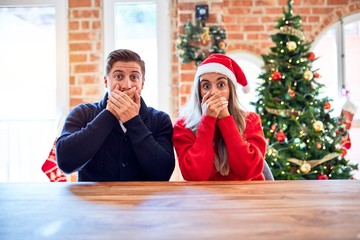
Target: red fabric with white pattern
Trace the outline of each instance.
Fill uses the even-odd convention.
[[[42,170],[47,176],[50,180],[50,182],[67,182],[67,180],[66,176],[58,167],[56,160],[56,141],[55,141],[50,152],[48,157],[42,166]]]

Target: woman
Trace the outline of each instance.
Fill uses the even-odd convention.
[[[191,181],[226,180],[265,180],[262,172],[264,165],[264,156],[266,148],[266,144],[259,116],[252,112],[246,112],[240,108],[236,91],[237,84],[247,86],[247,80],[242,70],[234,60],[222,54],[212,54],[200,64],[195,75],[193,88],[189,99],[180,112],[180,117],[174,125],[173,142],[178,158],[180,170],[185,180]]]

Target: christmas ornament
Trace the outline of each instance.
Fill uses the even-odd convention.
[[[286,46],[287,48],[290,52],[295,50],[297,46],[297,45],[294,41],[290,41],[286,43]]]
[[[336,157],[340,156],[340,154],[335,152],[325,155],[322,159],[320,159],[310,160],[306,161],[310,166],[312,168],[316,167],[318,165],[333,159]],[[294,158],[288,158],[287,160],[290,162],[298,165],[301,166],[304,162],[305,161],[301,160]]]
[[[314,76],[316,78],[320,78],[321,77],[319,73],[315,73]]]
[[[290,88],[289,87],[288,92],[289,96],[292,98],[296,97],[295,96],[295,92]]]
[[[206,27],[204,28],[204,32],[202,36],[201,37],[202,43],[205,44],[209,41],[210,41],[211,38],[209,33],[209,29],[210,28]]]
[[[281,80],[282,76],[280,72],[278,71],[276,71],[272,73],[271,76],[272,80],[276,81]]]
[[[330,102],[325,102],[324,107],[325,110],[330,110],[331,109],[331,105]]]
[[[301,173],[306,174],[310,172],[311,170],[311,165],[305,161],[300,165],[300,169]]]
[[[317,177],[318,180],[328,180],[328,176],[325,174],[318,174]]]
[[[225,49],[226,47],[226,43],[223,41],[222,40],[219,44],[219,48],[221,49]]]
[[[346,156],[347,152],[347,149],[344,147],[343,147],[340,149],[342,152],[341,156],[343,157]]]
[[[308,81],[310,81],[313,77],[313,73],[311,71],[307,70],[306,70],[303,75],[304,79]]]
[[[308,55],[307,59],[310,61],[313,61],[315,58],[315,54],[313,52],[309,52]]]
[[[323,130],[323,123],[322,122],[318,120],[317,122],[316,120],[313,124],[313,127],[315,131],[315,132],[319,132]]]
[[[284,142],[286,138],[285,134],[283,133],[285,132],[279,131],[281,132],[277,132],[275,136],[276,140],[279,142]]]
[[[316,143],[317,150],[318,148],[320,150],[322,148],[322,144],[320,143]]]

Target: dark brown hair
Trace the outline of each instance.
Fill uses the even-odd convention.
[[[132,51],[128,49],[119,49],[111,52],[108,56],[106,60],[105,70],[105,74],[108,75],[114,63],[119,61],[124,62],[135,62],[140,66],[142,75],[144,80],[145,74],[145,63],[137,53]]]

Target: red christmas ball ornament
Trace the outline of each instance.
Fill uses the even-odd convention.
[[[271,126],[271,130],[275,131],[277,127],[277,125],[276,124],[272,124]]]
[[[341,148],[342,154],[341,153],[342,157],[346,156],[347,152],[346,148],[342,147],[344,148]]]
[[[329,102],[325,102],[324,109],[326,110],[330,110],[331,108],[331,104]]]
[[[282,76],[280,72],[278,71],[276,71],[272,73],[271,76],[272,80],[276,81],[281,80]]]
[[[297,167],[293,166],[291,166],[290,171],[291,173],[295,173],[297,171]]]
[[[281,131],[281,132],[276,133],[275,137],[278,142],[284,142],[286,138],[285,134],[283,134],[285,133]]]
[[[295,91],[290,88],[289,87],[288,92],[289,96],[292,98],[294,98],[296,94],[295,95]]]
[[[320,143],[316,143],[316,147],[319,149],[323,148],[322,147],[322,144]]]
[[[321,77],[319,73],[314,73],[314,78],[320,78]]]
[[[313,52],[309,52],[308,56],[308,60],[311,61],[313,61],[315,58],[315,54]]]
[[[317,177],[318,180],[328,180],[328,176],[325,174],[318,174]]]

